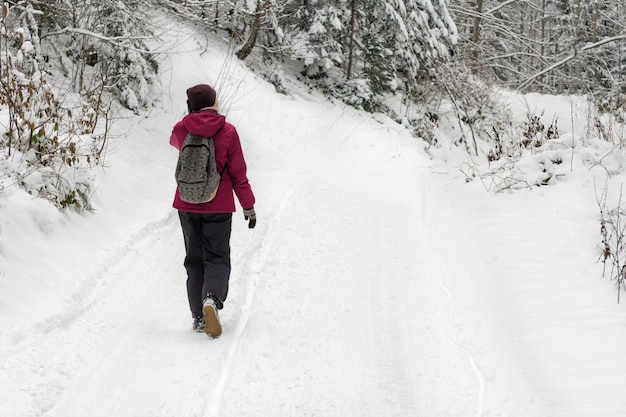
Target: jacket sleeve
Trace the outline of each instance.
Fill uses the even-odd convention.
[[[255,202],[255,198],[247,177],[247,168],[238,134],[233,126],[232,128],[231,135],[231,139],[229,144],[227,170],[233,186],[233,189],[242,207],[246,209],[254,207]]]
[[[180,151],[182,147],[185,138],[187,134],[187,130],[182,122],[178,122],[174,127],[171,134],[170,139],[170,145],[174,147]]]

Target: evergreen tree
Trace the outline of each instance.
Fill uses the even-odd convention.
[[[456,27],[449,15],[445,3],[439,0],[432,1],[426,0],[364,0],[361,28],[359,43],[363,45],[363,69],[375,94],[390,92],[398,86],[397,78],[400,77],[408,88],[418,82],[421,73],[432,67],[437,63],[450,57],[457,41]]]
[[[342,65],[345,61],[343,40],[347,25],[346,17],[347,12],[342,1],[336,0],[323,1],[305,0],[301,2],[292,1],[287,4],[284,11],[283,18],[279,20],[279,25],[284,28],[285,36],[284,45],[289,50],[290,58],[301,61],[303,65],[303,74],[311,78],[321,78],[326,76],[328,71]]]
[[[410,85],[416,81],[421,70],[429,68],[437,62],[450,56],[456,42],[456,29],[443,0],[321,0],[307,2],[296,5],[292,2],[287,6],[285,15],[291,17],[287,24],[287,32],[292,33],[295,28],[297,35],[291,36],[293,58],[303,60],[306,75],[318,77],[334,66],[343,68],[346,81],[355,77],[366,81],[370,96],[389,93],[403,84]],[[310,19],[310,24],[302,24],[301,18]],[[399,77],[404,82],[397,82]]]
[[[341,90],[340,94],[344,95],[355,89],[366,101],[377,95],[390,93],[399,88],[410,89],[429,68],[452,55],[457,42],[456,27],[449,15],[445,0],[258,0],[254,1],[231,0],[216,2],[215,16],[221,17],[211,23],[227,29],[236,44],[237,58],[246,59],[255,49],[261,51],[265,62],[294,60],[302,64],[302,74],[311,79],[318,80],[330,91]],[[198,7],[196,3],[170,0],[158,0],[181,15],[191,15]]]

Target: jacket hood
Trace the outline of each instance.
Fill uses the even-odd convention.
[[[225,122],[225,116],[221,115],[214,109],[208,109],[200,112],[192,113],[183,118],[182,122],[188,132],[195,135],[207,137],[214,136],[216,132],[224,126]]]

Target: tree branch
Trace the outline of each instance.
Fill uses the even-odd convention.
[[[529,77],[521,83],[518,87],[519,90],[522,90],[526,88],[531,84],[538,78],[548,73],[570,61],[577,57],[578,52],[575,46],[574,48],[574,52],[570,55],[560,61],[553,64],[541,71]],[[594,49],[605,44],[622,40],[626,40],[626,34],[603,39],[595,43],[586,45],[579,51],[584,52]]]
[[[41,39],[52,36],[57,36],[62,34],[71,33],[76,33],[81,34],[105,41],[113,43],[117,41],[124,40],[144,40],[151,39],[148,37],[136,37],[126,36],[108,37],[98,33],[87,30],[88,29],[66,27],[62,30],[45,34],[41,36]]]

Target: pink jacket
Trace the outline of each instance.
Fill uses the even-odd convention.
[[[185,202],[181,200],[177,189],[172,207],[181,211],[199,213],[231,213],[236,211],[233,194],[233,190],[243,208],[252,208],[255,203],[255,198],[247,177],[247,169],[238,135],[234,126],[227,122],[224,115],[220,115],[215,109],[208,109],[200,112],[193,113],[186,116],[174,126],[170,139],[170,144],[180,151],[188,132],[205,137],[212,136],[214,140],[216,163],[218,172],[223,172],[219,188],[216,197],[208,203],[194,204]]]

